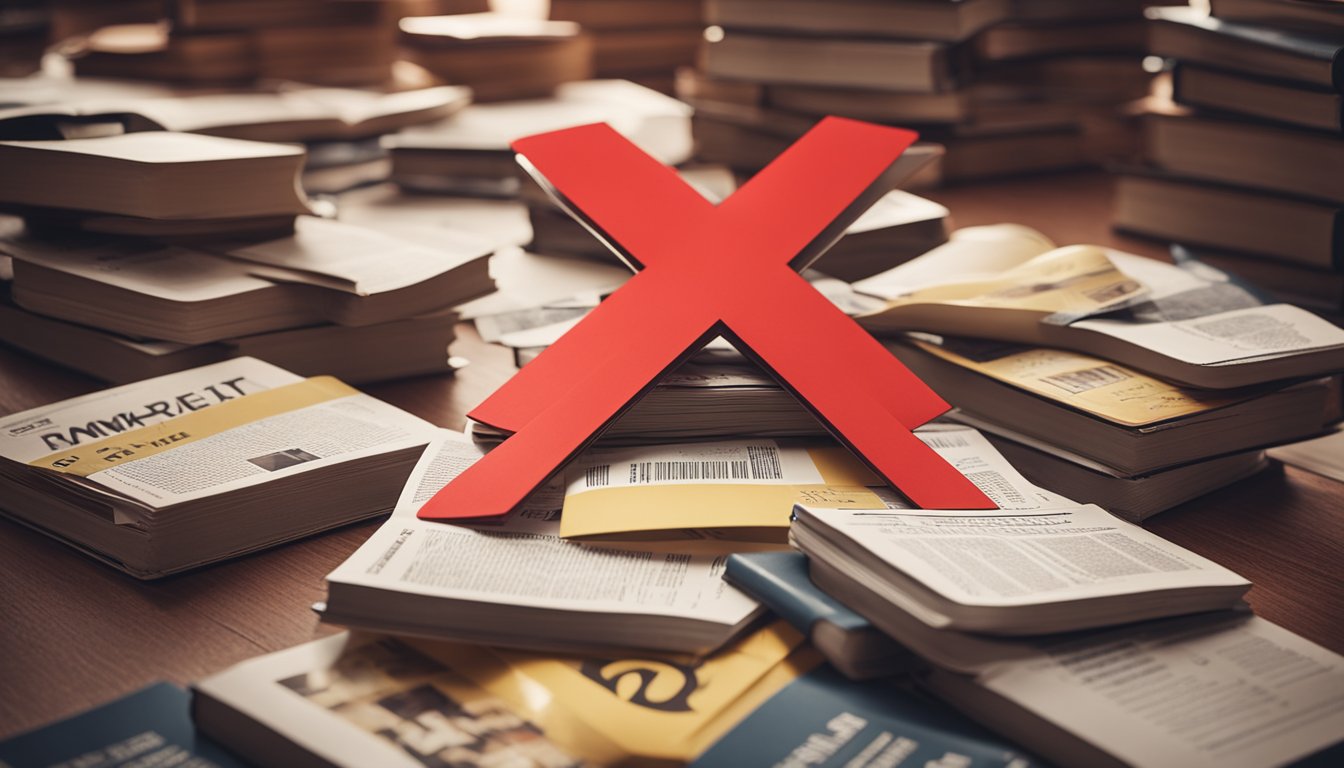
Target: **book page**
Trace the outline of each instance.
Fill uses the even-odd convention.
[[[160,131],[147,131],[97,138],[54,141],[0,141],[0,148],[22,150],[89,155],[140,163],[159,164],[212,162],[271,157],[298,156],[305,152],[302,147],[292,145],[238,140],[197,134]]]
[[[757,603],[723,581],[724,557],[638,551],[571,541],[559,537],[556,509],[544,510],[546,496],[534,497],[497,524],[470,527],[420,520],[413,515],[427,498],[462,471],[481,453],[463,434],[442,431],[440,439],[429,448],[409,480],[392,519],[328,577],[328,581],[457,600],[507,604],[562,611],[605,612],[674,616],[735,625],[758,608]]]
[[[283,280],[307,282],[345,290],[363,296],[379,293],[418,284],[477,258],[487,257],[494,248],[486,241],[460,233],[454,235],[444,234],[440,247],[431,248],[402,240],[369,229],[332,220],[302,216],[297,218],[295,235],[257,244],[223,248],[219,255],[249,263],[253,274]]]
[[[998,664],[979,676],[978,684],[1079,736],[1129,764],[1166,768],[1233,768],[1285,764],[1337,742],[1344,733],[1344,658],[1259,617],[1233,617],[1218,622],[1201,619],[1143,624],[1047,646],[1034,659]]]
[[[1344,482],[1344,431],[1337,431],[1314,439],[1271,448],[1267,452],[1268,456],[1284,463],[1327,477]]]
[[[262,361],[247,356],[96,392],[0,418],[0,456],[12,461],[26,464],[58,452],[85,447],[93,443],[247,395],[302,381],[302,377]]]
[[[1072,323],[1070,327],[1107,335],[1185,362],[1200,365],[1234,364],[1239,361],[1290,355],[1310,350],[1332,348],[1344,344],[1344,330],[1307,311],[1288,304],[1272,304],[1221,312],[1179,321],[1141,322],[1103,318],[1087,319]]]
[[[975,280],[988,278],[1019,265],[1054,248],[1054,244],[1042,234],[1027,227],[1011,224],[964,228],[955,231],[948,242],[922,255],[884,272],[854,283],[855,290],[879,298],[889,300],[929,286],[947,282],[949,275],[955,275],[961,280]]]
[[[1110,514],[1095,505],[1069,507],[1008,512],[929,510],[866,511],[799,508],[798,517],[807,517],[806,526],[842,536],[845,544],[863,549],[951,601],[967,606],[1022,606],[1194,586],[1246,586],[1250,584],[1229,570]]]
[[[229,297],[273,287],[274,282],[251,275],[247,265],[225,259],[188,247],[166,246],[131,240],[113,241],[106,238],[91,238],[57,244],[20,236],[0,239],[0,250],[17,260],[159,299],[185,303]]]
[[[1096,246],[1079,245],[1055,249],[1034,257],[993,276],[968,281],[958,274],[958,280],[926,285],[890,299],[884,308],[861,316],[861,323],[874,327],[901,327],[903,308],[931,304],[975,308],[992,308],[1046,314],[1042,322],[1066,324],[1080,318],[1125,306],[1146,295],[1147,290],[1141,283],[1125,274],[1111,261],[1106,250]]]

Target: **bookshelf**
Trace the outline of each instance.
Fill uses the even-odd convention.
[[[322,578],[373,532],[377,522],[360,524],[191,573],[147,583],[138,582],[17,524],[0,520],[0,611],[5,621],[0,646],[0,739],[134,690],[157,678],[184,684],[252,656],[285,648],[334,631],[319,624],[308,606],[326,596]],[[1344,485],[1293,469],[1269,471],[1160,515],[1144,526],[1176,543],[1233,568],[1256,583],[1249,597],[1257,613],[1337,652],[1344,652],[1344,584],[1338,568],[1344,557]],[[1113,234],[1108,228],[1112,183],[1103,173],[1093,172],[1015,179],[954,188],[929,195],[953,210],[957,227],[1013,221],[1041,229],[1059,242],[1095,242],[1153,256],[1163,253],[1159,245]],[[463,325],[452,351],[473,361],[455,376],[429,376],[367,387],[368,392],[443,426],[461,427],[466,410],[484,398],[510,375],[513,361],[507,350],[482,343],[472,327]],[[6,414],[97,389],[98,383],[0,345],[0,413]]]

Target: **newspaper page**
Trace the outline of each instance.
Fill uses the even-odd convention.
[[[1213,313],[1188,319],[1150,322],[1135,322],[1129,319],[1091,318],[1072,323],[1071,327],[1112,337],[1184,362],[1199,365],[1233,364],[1241,361],[1286,356],[1313,350],[1335,348],[1344,345],[1344,330],[1302,308],[1286,304],[1272,304]]]
[[[100,391],[0,418],[0,456],[17,463],[28,464],[57,452],[81,448],[98,441],[233,400],[240,397],[303,381],[302,377],[266,362],[247,356]]]
[[[48,411],[28,412],[23,420],[7,419],[6,437],[15,447],[4,455],[123,496],[152,508],[161,508],[361,458],[425,444],[434,431],[431,424],[327,377],[286,381],[294,375],[247,357],[108,391],[116,395]],[[13,440],[13,431],[46,420],[52,425],[34,428],[37,439]],[[45,452],[33,457],[39,439]]]
[[[735,625],[759,608],[755,602],[722,580],[725,557],[637,551],[570,541],[560,537],[557,510],[559,495],[535,497],[497,524],[470,527],[418,520],[414,515],[422,504],[482,454],[464,434],[444,431],[416,467],[391,519],[328,577],[328,581],[442,598],[558,610],[646,614],[691,618]]]
[[[762,529],[758,537],[769,541],[772,529],[781,540],[787,533],[794,504],[833,508],[874,509],[909,506],[907,502],[887,487],[871,470],[842,446],[760,439],[590,450],[571,463],[565,473],[565,497],[561,531],[564,536],[588,536],[657,531],[679,531],[688,538],[721,537],[738,528]],[[974,428],[932,424],[914,433],[1005,509],[1031,509],[1072,503],[1029,483]]]
[[[1240,768],[1287,764],[1338,742],[1344,732],[1344,658],[1263,619],[1232,616],[1222,621],[1193,620],[1142,624],[1046,646],[1032,658],[995,665],[980,675],[976,683],[1095,745],[1125,763],[1160,768]]]
[[[969,606],[1022,606],[1191,587],[1250,587],[1249,583],[1229,570],[1112,515],[1094,505],[1058,508],[999,512],[935,510],[908,510],[866,511],[800,508],[798,515],[810,529],[835,533],[845,545],[861,548],[952,602]]]

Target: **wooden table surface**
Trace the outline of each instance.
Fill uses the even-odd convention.
[[[159,679],[185,684],[247,658],[288,647],[334,631],[318,623],[309,606],[325,597],[323,578],[369,535],[378,523],[359,524],[240,559],[153,582],[139,582],[28,529],[0,519],[0,739],[100,703]],[[1149,529],[1237,571],[1256,583],[1248,599],[1261,615],[1340,653],[1344,646],[1344,485],[1293,469],[1266,472],[1162,514],[1146,523]],[[1081,173],[961,187],[929,195],[951,208],[957,226],[1013,221],[1039,228],[1059,243],[1094,242],[1160,256],[1161,246],[1114,235],[1108,231],[1111,181],[1099,173]],[[502,383],[513,370],[508,352],[484,344],[465,324],[452,351],[472,361],[457,374],[419,378],[366,387],[371,393],[443,426],[461,428],[464,413]],[[99,389],[99,383],[0,345],[0,415]]]

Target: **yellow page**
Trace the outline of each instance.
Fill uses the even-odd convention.
[[[793,507],[797,502],[827,508],[881,509],[886,506],[871,486],[881,486],[882,481],[846,449],[837,445],[805,447],[766,439],[591,450],[566,470],[566,493],[559,531],[564,538],[678,531],[697,538],[699,530],[757,529],[746,536],[781,542],[787,531]]]
[[[1204,412],[1248,399],[1253,394],[1245,391],[1203,390],[1178,386],[1111,362],[1071,351],[1049,348],[994,345],[998,355],[969,357],[958,353],[958,349],[968,352],[969,343],[950,341],[941,346],[916,340],[915,344],[921,349],[964,368],[1112,422],[1132,427],[1138,427]]]
[[[599,764],[690,761],[758,704],[821,661],[819,655],[804,643],[804,638],[785,623],[778,620],[747,635],[718,652],[703,659],[657,657],[597,658],[568,657],[492,648],[476,648],[469,659],[463,646],[440,646],[452,652],[446,660],[435,654],[435,644],[410,641],[416,648],[443,661],[507,703],[514,713],[537,724],[548,738],[570,752]]]
[[[879,318],[888,314],[898,315],[901,308],[912,305],[935,304],[1021,310],[1075,318],[1118,307],[1144,294],[1146,290],[1142,285],[1119,270],[1099,246],[1075,245],[1052,250],[1006,271],[994,278],[929,286],[890,300],[884,308],[865,316]]]

